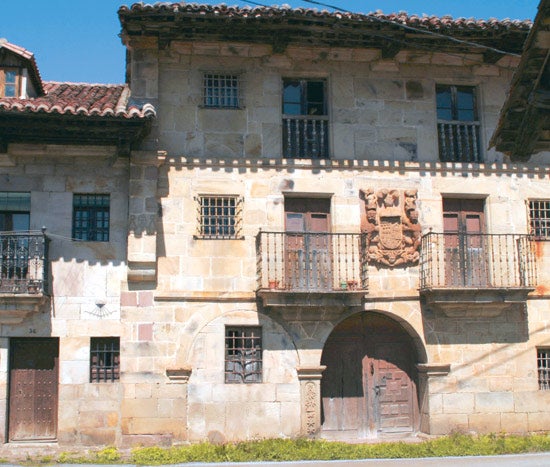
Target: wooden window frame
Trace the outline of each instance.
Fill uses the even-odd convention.
[[[115,382],[120,380],[120,337],[92,337],[90,340],[90,383]]]
[[[20,85],[21,79],[20,72],[18,68],[8,67],[0,68],[0,98],[20,98]],[[13,83],[6,83],[6,72],[15,72],[15,79]],[[6,96],[6,85],[14,85],[14,96]]]
[[[83,241],[89,241],[108,242],[110,230],[110,194],[86,193],[75,193],[73,196],[73,211],[72,234],[73,239]]]
[[[435,89],[438,143],[439,159],[444,162],[483,162],[481,127],[479,116],[478,89],[474,86],[441,84],[437,84]],[[460,117],[459,97],[458,96],[460,91],[466,91],[472,95],[472,106],[473,120],[467,120]],[[445,92],[450,92],[450,108],[451,118],[444,118],[440,116],[440,111],[446,107],[439,107],[438,96]]]
[[[225,383],[230,384],[253,384],[262,383],[263,362],[262,331],[262,326],[225,326],[225,361],[224,365]]]

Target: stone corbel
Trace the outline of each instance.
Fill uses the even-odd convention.
[[[420,374],[427,377],[436,376],[446,376],[450,373],[450,369],[451,365],[449,364],[435,363],[423,363],[421,364],[417,364],[417,369]]]
[[[179,368],[166,369],[166,374],[169,379],[171,383],[182,384],[187,384],[191,375],[192,371],[192,367],[183,367]]]

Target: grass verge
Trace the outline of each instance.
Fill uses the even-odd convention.
[[[166,448],[154,447],[134,448],[129,455],[123,455],[115,448],[111,447],[85,455],[74,453],[63,453],[55,459],[49,458],[47,463],[42,459],[27,459],[26,464],[76,463],[115,464],[129,463],[143,465],[159,465],[192,462],[240,462],[263,461],[326,460],[364,459],[369,458],[404,458],[483,455],[495,455],[550,451],[550,434],[536,434],[524,436],[497,434],[481,435],[477,436],[458,434],[447,436],[417,443],[393,442],[370,444],[351,444],[318,440],[304,440],[272,439],[217,445],[205,443]]]

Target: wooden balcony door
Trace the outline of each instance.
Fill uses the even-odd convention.
[[[446,286],[463,287],[486,287],[488,283],[488,260],[484,234],[484,200],[476,199],[443,199],[444,230],[445,236],[445,270]]]
[[[55,440],[57,436],[58,378],[59,339],[55,338],[12,338],[10,344],[9,416],[9,441],[16,441]]]
[[[285,239],[285,288],[292,290],[309,291],[332,290],[332,263],[329,232],[330,226],[330,199],[291,198],[285,198],[285,226],[286,232]]]

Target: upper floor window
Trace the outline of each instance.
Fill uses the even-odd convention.
[[[204,195],[198,197],[199,220],[198,225],[198,236],[202,238],[223,239],[235,239],[240,237],[242,224],[242,198],[236,195],[216,196],[210,196]]]
[[[26,192],[0,192],[0,232],[11,231],[28,231],[30,223],[30,193]]]
[[[476,91],[474,87],[469,86],[437,85],[436,90],[439,151],[440,161],[461,162],[482,162],[480,135],[480,124],[477,112]]]
[[[203,106],[210,108],[241,108],[241,103],[240,92],[241,82],[240,77],[234,74],[228,75],[222,74],[204,73],[203,98]]]
[[[0,69],[0,97],[18,97],[18,74],[17,70],[8,68],[6,69]]]
[[[530,233],[538,239],[550,240],[550,200],[530,200],[529,206]]]
[[[109,241],[110,207],[110,196],[107,194],[74,194],[73,199],[73,238],[78,240],[91,241]]]
[[[326,81],[322,80],[287,79],[283,80],[283,158],[308,158],[317,159],[329,157],[328,142],[328,117],[326,97]]]
[[[225,327],[225,383],[262,383],[262,342],[261,327],[255,326],[242,326],[238,327]]]
[[[112,382],[120,380],[120,337],[102,337],[100,338],[91,338],[90,347],[90,382]]]

